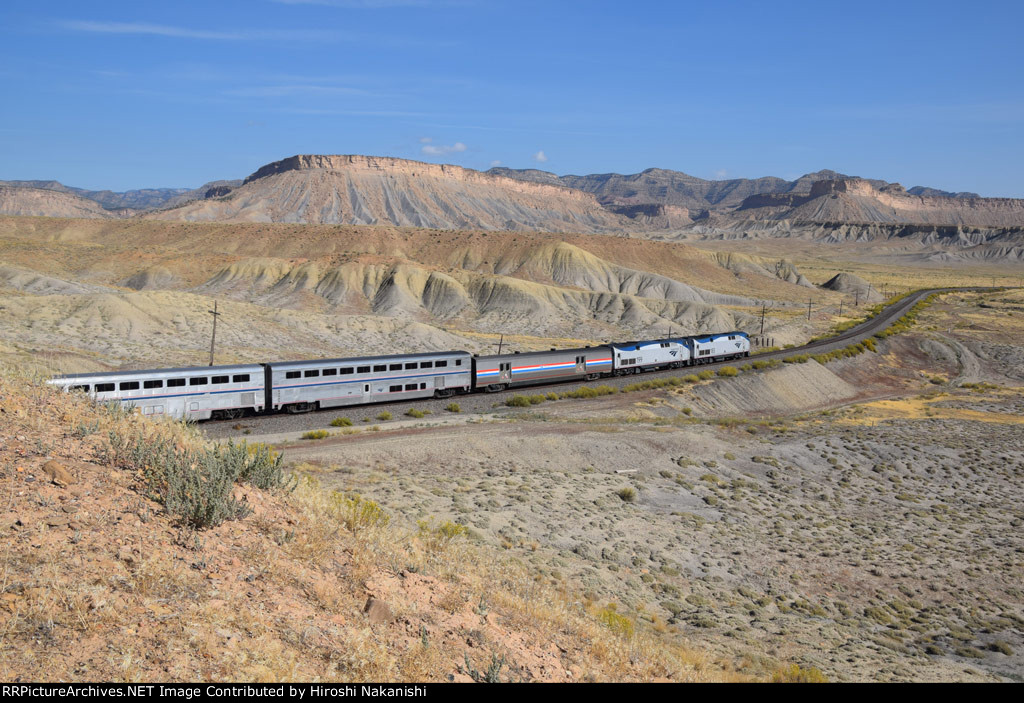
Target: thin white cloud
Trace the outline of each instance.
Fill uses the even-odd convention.
[[[244,29],[229,31],[206,30],[158,24],[135,22],[113,22],[79,21],[61,22],[63,28],[73,31],[92,33],[126,35],[160,36],[164,37],[221,41],[251,41],[274,40],[315,41],[333,41],[350,37],[340,32],[321,30],[274,30]]]
[[[429,144],[434,141],[432,137],[421,137],[419,140],[420,143],[425,144]]]
[[[494,168],[499,166],[503,163],[499,160],[492,160],[490,163],[490,167]]]
[[[548,161],[548,158],[542,149],[534,154],[532,158],[537,162],[544,163]]]
[[[421,148],[422,153],[433,156],[441,156],[453,153],[466,152],[467,146],[463,143],[457,142],[452,145],[440,145],[426,144]]]

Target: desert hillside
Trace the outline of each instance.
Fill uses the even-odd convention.
[[[486,351],[503,335],[517,337],[522,349],[595,341],[753,327],[756,301],[770,298],[781,307],[801,305],[808,283],[789,262],[748,256],[710,254],[686,245],[622,238],[518,232],[450,231],[349,226],[265,224],[182,223],[139,220],[79,220],[0,218],[0,304],[5,324],[0,331],[2,354],[17,357],[36,356],[49,370],[78,371],[130,364],[205,363],[210,331],[209,309],[216,298],[224,314],[218,336],[222,360],[265,360],[297,355],[318,356],[461,348]],[[769,329],[780,331],[787,323],[769,320]]]
[[[160,220],[319,223],[410,226],[434,228],[565,231],[601,233],[619,232],[629,227],[629,220],[603,209],[592,195],[564,188],[524,182],[449,165],[438,165],[392,158],[345,155],[298,155],[263,167],[247,178],[242,186],[220,197],[199,201],[149,215]]]
[[[2,587],[0,602],[0,676],[3,680],[208,681],[703,681],[744,680],[771,672],[736,673],[733,661],[690,648],[630,614],[618,614],[615,602],[590,600],[574,589],[540,580],[524,564],[481,543],[466,527],[440,516],[407,517],[352,492],[324,489],[316,478],[283,473],[277,454],[263,446],[216,448],[190,429],[115,412],[48,388],[4,368],[0,381],[0,477],[12,490],[0,510]]]

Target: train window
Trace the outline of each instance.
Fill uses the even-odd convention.
[[[232,377],[232,381],[235,383],[242,383],[250,381],[250,374],[239,374]]]
[[[350,367],[342,367],[340,370],[341,375],[350,375],[354,373],[354,368]]]
[[[462,359],[456,359],[455,361],[455,365],[457,366],[461,366]]]
[[[402,364],[398,363],[400,364],[391,364],[389,368],[390,371],[398,371],[402,370]]]
[[[301,377],[301,372],[297,371],[290,371],[285,374],[286,379],[296,379]]]
[[[169,387],[179,387],[183,386],[187,383],[184,378],[178,378],[174,379],[168,379],[166,385]]]
[[[229,382],[229,377],[225,375],[221,376],[214,376],[210,379],[212,384],[225,384]]]
[[[446,360],[439,360],[435,362],[435,367],[439,368],[443,368],[448,366],[448,361]]]
[[[334,376],[338,374],[338,370],[333,368],[329,369],[325,369],[322,371],[322,375],[325,376]]]
[[[126,390],[135,390],[139,389],[139,382],[133,381],[120,382],[119,390],[125,391]]]
[[[207,377],[193,377],[189,379],[189,386],[205,385],[208,381]]]
[[[317,369],[313,369],[311,370],[305,370],[303,375],[307,378],[313,377],[317,377],[320,375],[320,371]]]
[[[68,387],[71,392],[72,391],[88,392],[91,386],[88,385],[76,385]]]
[[[576,356],[576,363],[579,364],[584,364],[586,361],[586,357],[584,356]]]
[[[98,383],[95,387],[95,392],[99,393],[102,392],[110,392],[115,390],[115,383]]]
[[[426,383],[420,383],[420,389],[422,390],[426,388]]]
[[[376,365],[372,368],[374,372],[385,372],[388,370],[387,369],[386,365]],[[370,368],[368,367],[364,367],[368,369]]]
[[[143,386],[146,389],[163,388],[163,380],[145,380]]]
[[[418,363],[412,362],[410,363],[406,363],[404,367],[405,369],[406,370],[413,370],[418,369]]]
[[[402,390],[402,386],[400,385],[394,385],[389,387],[389,392],[401,392]]]
[[[425,369],[434,367],[433,366],[433,362],[431,361],[420,362],[420,368]]]
[[[405,386],[405,390],[408,391],[412,391],[417,390],[417,386],[416,382],[411,384],[406,384]]]
[[[736,337],[733,335],[731,335],[727,338],[730,340],[735,340]]]
[[[371,366],[361,366],[357,368],[357,373],[363,374],[364,373],[370,373]]]

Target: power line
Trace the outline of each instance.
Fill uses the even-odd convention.
[[[214,354],[217,323],[218,317],[222,314],[217,311],[217,301],[215,301],[214,308],[215,309],[207,311],[213,316],[213,325],[209,357],[209,366],[214,366]]]

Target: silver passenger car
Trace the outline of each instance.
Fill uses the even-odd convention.
[[[612,351],[610,346],[602,346],[474,357],[474,389],[496,391],[509,387],[562,381],[582,378],[593,379],[612,372]]]
[[[463,351],[442,352],[266,363],[272,391],[269,409],[274,411],[303,412],[321,408],[430,397],[446,397],[458,392],[467,392],[471,387],[471,355]]]
[[[115,401],[136,408],[146,416],[167,416],[175,419],[202,420],[214,418],[225,419],[240,417],[246,414],[263,412],[265,404],[264,367],[258,364],[209,366],[102,373],[75,374],[55,377],[48,382],[69,391],[83,392],[102,402]]]

